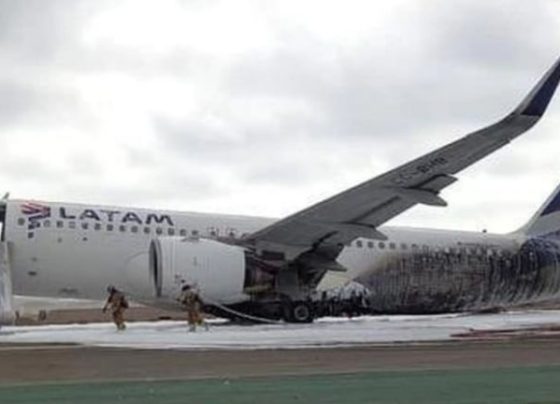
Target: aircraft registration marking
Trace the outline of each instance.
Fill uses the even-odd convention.
[[[394,181],[394,183],[401,185],[406,182],[410,181],[416,177],[424,175],[432,171],[437,168],[445,166],[448,162],[447,158],[441,157],[437,157],[424,163],[420,164],[416,166],[411,170],[400,173]]]

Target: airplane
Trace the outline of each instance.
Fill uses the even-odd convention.
[[[124,290],[134,300],[148,305],[180,309],[176,299],[183,284],[195,285],[209,306],[228,308],[292,322],[309,322],[314,320],[313,297],[324,285],[356,281],[368,288],[373,309],[385,312],[408,312],[471,309],[536,300],[557,296],[560,291],[560,186],[526,226],[510,234],[497,234],[382,226],[385,222],[416,205],[447,206],[439,192],[456,181],[458,172],[502,147],[534,126],[545,112],[560,80],[560,58],[514,110],[498,122],[467,135],[438,149],[280,220],[255,217],[178,212],[4,198],[0,204],[2,264],[8,265],[12,292],[17,295],[102,299],[109,284]]]

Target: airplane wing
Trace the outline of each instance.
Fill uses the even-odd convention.
[[[256,246],[258,250],[283,252],[292,251],[290,255],[294,257],[323,243],[347,244],[356,238],[361,237],[382,239],[386,237],[378,231],[377,227],[399,214],[417,204],[445,206],[446,202],[438,195],[440,191],[457,180],[455,174],[505,145],[532,127],[544,113],[560,81],[560,58],[548,71],[514,111],[498,122],[475,132],[412,161],[298,212],[248,236],[245,240]]]

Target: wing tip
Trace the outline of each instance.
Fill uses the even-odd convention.
[[[560,81],[560,59],[558,59],[539,81],[514,112],[514,114],[540,118],[543,116],[555,92]]]

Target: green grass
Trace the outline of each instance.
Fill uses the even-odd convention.
[[[356,374],[250,378],[244,379],[181,381],[55,384],[0,387],[0,404],[21,403],[76,403],[80,404],[99,403],[262,403],[266,404],[287,403],[487,403],[560,403],[560,366],[494,369],[375,372],[366,372]]]

